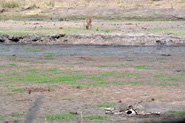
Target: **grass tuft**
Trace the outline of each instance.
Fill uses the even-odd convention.
[[[25,114],[21,113],[13,113],[11,114],[10,115],[10,116],[15,117],[23,116]]]
[[[0,117],[0,121],[5,120],[5,119],[1,114]]]
[[[125,82],[125,84],[138,84],[142,82],[140,81],[129,81]]]
[[[185,115],[185,111],[170,111],[171,113],[175,113],[183,115]]]
[[[169,77],[167,78],[161,78],[161,80],[168,81],[179,81],[181,79],[173,77]]]
[[[73,99],[71,98],[64,98],[61,100],[69,100],[69,101]]]
[[[101,104],[98,104],[97,107],[112,107],[116,105],[114,104],[105,103]]]
[[[185,76],[185,72],[180,72],[179,75],[181,76]]]
[[[96,115],[98,116],[85,116],[82,118],[86,119],[91,120],[97,119],[102,120],[108,120],[112,117],[106,116]]]
[[[134,68],[141,69],[150,69],[152,68],[148,68],[143,65],[139,65],[137,66],[133,66]]]
[[[45,115],[44,117],[47,119],[53,120],[58,119],[71,119],[76,117],[78,115],[74,114],[67,113],[64,113],[60,114],[53,114]]]

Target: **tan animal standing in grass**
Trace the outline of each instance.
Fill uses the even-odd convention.
[[[85,24],[86,29],[88,29],[92,28],[92,18],[87,18],[86,21],[86,26]]]

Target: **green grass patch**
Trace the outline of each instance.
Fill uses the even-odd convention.
[[[86,116],[82,117],[85,119],[92,120],[98,119],[99,120],[110,120],[112,118],[108,116],[96,115],[98,116]]]
[[[148,94],[144,94],[141,96],[150,96]]]
[[[129,71],[125,71],[124,75],[125,74],[129,76],[131,75],[132,76],[136,76],[140,74],[136,73],[132,73]]]
[[[84,62],[76,62],[78,63],[74,63],[74,65],[80,64],[84,64]]]
[[[0,117],[0,121],[5,120],[5,119],[1,114]]]
[[[23,88],[20,88],[16,89],[12,89],[12,92],[21,93],[23,93]]]
[[[159,75],[152,76],[155,78],[161,78],[165,76],[161,74]]]
[[[60,85],[48,85],[48,87],[58,87]]]
[[[0,77],[12,76],[16,76],[21,74],[17,72],[14,73],[9,73],[1,74]]]
[[[69,101],[73,99],[71,98],[64,98],[61,100],[69,100]]]
[[[10,64],[8,65],[15,67],[19,67],[15,64]]]
[[[54,59],[53,56],[49,55],[48,56],[44,56],[45,59]]]
[[[170,111],[171,113],[175,113],[183,115],[185,115],[185,111]]]
[[[13,93],[8,93],[6,94],[2,95],[4,96],[13,96],[15,94]]]
[[[53,72],[58,71],[58,68],[51,68],[43,70],[46,71]]]
[[[65,113],[61,113],[63,114],[53,114],[45,115],[44,117],[49,120],[62,119],[71,119],[77,117],[77,115],[75,114]]]
[[[125,84],[140,84],[142,82],[140,81],[129,81],[125,82]]]
[[[180,72],[179,75],[181,76],[185,76],[185,72]]]
[[[160,63],[167,63],[167,61],[160,61]]]
[[[166,85],[171,86],[179,86],[179,84],[177,83],[169,83]]]
[[[101,93],[98,91],[90,91],[90,93]]]
[[[23,116],[25,114],[21,113],[13,113],[11,114],[10,115],[10,116],[15,117]]]
[[[88,78],[89,80],[102,81],[103,79],[103,77],[92,77]]]
[[[116,74],[116,72],[106,72],[106,73],[99,75],[103,77],[112,76]]]
[[[112,107],[116,105],[114,104],[105,103],[101,104],[98,104],[97,107]]]
[[[161,80],[166,81],[179,81],[181,79],[173,77],[169,77],[167,78],[161,78]]]
[[[17,59],[15,58],[10,58],[7,60],[14,61]]]
[[[74,84],[77,84],[77,82],[75,81],[68,81],[63,83],[67,84],[72,85]]]
[[[110,84],[110,82],[106,82],[102,81],[103,82],[97,82],[97,84]]]
[[[71,72],[76,72],[76,73],[80,72],[84,72],[81,70],[76,70],[78,71],[73,71]]]
[[[32,50],[32,52],[41,52],[41,50]]]
[[[36,35],[45,35],[54,34],[58,34],[62,33],[61,29],[57,28],[31,28],[17,29],[19,30],[15,29],[5,28],[0,28],[0,34],[4,34],[19,35],[25,35],[29,34]],[[35,52],[34,50],[33,52]],[[38,19],[38,16],[37,17]]]
[[[0,65],[0,68],[3,68],[7,66],[8,65]]]
[[[116,86],[123,86],[123,83],[119,82],[114,82],[112,83]]]
[[[150,69],[152,68],[147,68],[147,67],[143,65],[139,65],[137,66],[133,66],[134,68],[141,69]]]
[[[183,28],[174,27],[176,28],[159,28],[147,29],[148,32],[157,33],[170,34],[185,34],[185,28],[181,27]]]

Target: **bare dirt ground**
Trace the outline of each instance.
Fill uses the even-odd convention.
[[[1,34],[10,34],[8,35],[0,35],[5,40],[0,41],[8,44],[16,42],[21,43],[25,43],[48,44],[76,44],[99,45],[136,45],[140,46],[157,45],[184,45],[185,43],[184,31],[185,27],[185,21],[163,21],[141,22],[121,22],[103,21],[93,20],[92,26],[92,30],[86,30],[83,24],[86,22],[82,21],[65,21],[61,22],[45,21],[0,21]],[[14,38],[12,35],[24,35],[22,36],[18,36]],[[13,41],[17,38],[18,40]]]
[[[184,121],[184,115],[176,114],[168,111],[185,111],[185,83],[184,85],[185,78],[184,74],[185,70],[185,55],[179,55],[166,56],[158,55],[146,55],[138,56],[134,55],[117,57],[101,56],[61,56],[49,58],[44,57],[36,58],[30,58],[15,56],[5,56],[1,55],[0,58],[0,112],[1,118],[0,122],[5,123],[11,123],[15,122],[21,123],[25,122],[28,123],[32,122],[36,123],[43,122],[56,123],[60,122],[73,123],[80,122],[84,123],[95,122],[103,123],[112,122],[177,122]],[[105,114],[104,108],[106,107],[105,103],[110,105],[107,107],[113,107],[117,109],[123,108],[127,108],[128,105],[140,104],[140,110],[147,112],[160,112],[160,115],[154,116],[132,116]],[[65,113],[77,114],[76,117],[67,119],[57,119],[57,117],[45,119],[45,115],[60,114]],[[108,119],[96,119],[90,120],[85,116],[100,116],[106,117],[107,115]],[[13,117],[11,113],[22,114]],[[59,76],[63,76],[62,80]],[[78,77],[74,78],[76,74]]]

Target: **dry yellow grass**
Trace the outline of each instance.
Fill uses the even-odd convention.
[[[6,7],[4,5],[9,3],[10,5],[11,3],[13,4],[15,3],[19,5],[17,7],[37,6],[41,8],[50,7],[77,7],[82,6],[91,7],[108,6],[118,6],[122,8],[128,9],[138,7],[155,6],[159,6],[163,8],[170,8],[172,7],[177,8],[184,7],[185,5],[185,1],[183,0],[163,0],[159,1],[147,0],[100,0],[102,1],[96,0],[77,0],[79,1],[73,0],[0,0],[0,7],[2,8]]]

